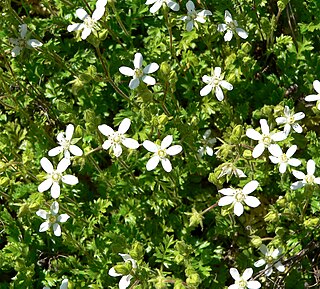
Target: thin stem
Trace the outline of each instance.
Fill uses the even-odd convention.
[[[130,36],[119,16],[118,12],[115,6],[113,1],[111,1],[110,4],[113,11],[115,15],[117,21],[120,26],[124,32],[127,36]]]
[[[218,203],[216,203],[212,205],[200,213],[203,215],[212,209],[218,206]]]

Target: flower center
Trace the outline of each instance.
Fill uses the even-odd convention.
[[[93,28],[95,24],[95,20],[94,20],[89,16],[87,16],[84,20],[84,25],[88,28]]]
[[[220,79],[216,77],[212,77],[211,83],[212,87],[213,85],[214,87],[219,85],[220,81]]]
[[[49,221],[51,224],[56,223],[57,218],[53,215],[50,215],[49,220]]]
[[[140,68],[136,68],[134,71],[134,76],[137,78],[139,78],[143,76],[143,70]]]
[[[267,146],[269,146],[270,145],[272,140],[271,139],[269,135],[262,135],[262,142]]]
[[[21,49],[22,48],[27,46],[27,43],[25,39],[21,38],[19,38],[18,41],[18,45]]]
[[[272,264],[274,260],[272,256],[268,256],[266,259],[266,260],[268,264]]]
[[[114,133],[114,135],[112,137],[111,141],[114,143],[121,143],[123,138],[122,135],[118,134],[119,133]]]
[[[237,281],[236,282],[237,286],[238,284],[239,289],[242,289],[247,287],[247,281],[246,281],[242,278],[241,278]]]
[[[284,163],[288,162],[288,158],[286,154],[284,153],[283,153],[280,158],[281,162]]]
[[[289,124],[293,124],[295,121],[294,116],[291,116],[287,118],[288,125]]]
[[[52,173],[51,177],[54,182],[59,182],[61,178],[61,174],[56,172]]]
[[[69,150],[70,144],[70,140],[68,140],[64,138],[60,143],[61,147],[62,146],[64,150]]]
[[[234,22],[233,21],[227,24],[227,25],[231,30],[235,30],[237,26],[236,26]]]
[[[195,20],[193,19],[197,18],[197,12],[194,10],[188,13],[190,18],[192,19],[190,20]]]
[[[308,184],[313,184],[314,182],[315,177],[312,175],[307,175],[305,179],[305,180],[307,183]]]
[[[242,191],[241,189],[236,189],[235,197],[234,195],[236,201],[238,202],[242,202],[245,198],[245,196]]]
[[[166,151],[162,149],[161,148],[158,152],[158,156],[161,158],[164,158],[166,155]]]

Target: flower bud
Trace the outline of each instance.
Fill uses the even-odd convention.
[[[281,207],[285,207],[287,205],[287,201],[286,200],[283,196],[279,196],[278,200],[275,202]]]
[[[129,255],[135,260],[139,260],[143,258],[144,253],[144,249],[142,245],[138,242],[137,242],[133,244],[132,248],[129,252]]]
[[[186,283],[189,285],[194,286],[198,286],[201,282],[201,280],[199,274],[195,273],[194,273],[190,275],[191,276],[187,278]]]
[[[251,151],[246,149],[245,151],[244,149],[243,156],[245,158],[252,158],[252,152]]]
[[[158,118],[158,123],[161,125],[166,125],[168,121],[168,119],[167,115],[163,114],[161,114]]]
[[[203,230],[203,215],[197,211],[193,208],[192,209],[192,213],[188,213],[191,215],[189,222],[189,227],[198,226],[200,223],[200,225]]]
[[[254,247],[259,248],[262,243],[262,241],[260,237],[258,236],[252,236],[251,238],[251,242]]]
[[[319,218],[315,217],[311,217],[313,218],[306,219],[304,222],[304,225],[305,227],[313,229],[314,228],[319,224]]]
[[[178,253],[175,257],[175,259],[174,259],[177,264],[180,264],[184,259],[183,255],[179,254]]]
[[[272,211],[268,213],[264,218],[265,221],[270,222],[275,222],[278,218],[278,216],[276,212],[275,212]]]
[[[164,75],[162,76],[165,76],[169,74],[171,70],[170,65],[166,62],[162,62],[160,66],[160,73]]]
[[[240,139],[243,134],[243,130],[242,125],[237,125],[235,128],[234,126],[230,139],[232,143],[239,143]]]
[[[132,266],[131,262],[126,262],[123,264],[119,264],[114,266],[114,268],[116,272],[117,273],[122,275],[126,275],[130,274],[132,267]]]

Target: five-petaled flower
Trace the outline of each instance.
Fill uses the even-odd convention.
[[[294,131],[298,133],[302,133],[302,128],[296,121],[303,119],[305,116],[306,115],[302,112],[299,112],[295,114],[293,113],[295,112],[290,112],[290,110],[288,106],[285,106],[284,111],[284,115],[286,116],[276,118],[277,125],[284,124],[284,133],[288,135],[292,127]]]
[[[108,274],[113,277],[117,277],[122,276],[122,277],[119,282],[119,288],[121,289],[125,289],[130,285],[130,281],[133,276],[130,274],[125,275],[117,272],[116,271],[115,267],[113,267],[109,270]],[[136,269],[137,268],[136,261],[128,254],[123,254],[119,253],[119,254],[123,259],[126,262],[130,261],[132,266],[132,269]]]
[[[232,163],[224,163],[221,167],[221,173],[219,174],[218,179],[224,176],[225,175],[230,176],[234,175],[235,177],[242,178],[246,177],[245,173],[240,169],[239,169]]]
[[[224,80],[223,81],[223,76],[221,74],[221,68],[219,67],[215,67],[213,76],[204,75],[201,80],[207,84],[207,85],[201,89],[200,94],[201,96],[205,96],[209,94],[212,90],[215,90],[215,94],[218,100],[221,101],[224,99],[224,95],[222,90],[220,86],[228,90],[232,90],[233,88],[232,84]]]
[[[260,267],[264,265],[266,265],[265,267],[265,271],[264,272],[266,276],[270,276],[272,274],[273,270],[273,266],[280,272],[284,272],[285,268],[281,261],[277,261],[282,253],[282,249],[271,249],[269,250],[266,245],[262,244],[260,247],[260,250],[264,256],[263,258],[255,262],[254,265],[256,267]]]
[[[101,19],[101,18],[104,14],[105,10],[105,6],[107,2],[107,0],[98,0],[96,4],[96,8],[92,15],[92,17],[82,8],[77,9],[76,11],[76,15],[79,19],[83,21],[83,23],[78,23],[72,24],[67,27],[68,32],[78,31],[79,30],[83,30],[81,36],[82,39],[84,40],[90,35],[92,31],[96,31],[97,27],[97,21]]]
[[[225,24],[219,24],[218,27],[218,31],[221,32],[227,31],[225,35],[224,34],[224,39],[226,42],[231,40],[233,36],[234,32],[236,32],[241,38],[245,39],[248,37],[248,33],[244,30],[242,28],[238,28],[238,24],[236,20],[233,20],[231,15],[229,11],[227,9],[225,12]]]
[[[47,175],[46,180],[43,181],[38,187],[38,191],[41,192],[47,191],[51,186],[51,196],[56,199],[60,196],[60,187],[59,182],[61,181],[66,184],[73,185],[77,184],[78,182],[78,178],[72,175],[63,175],[63,172],[67,169],[70,164],[70,160],[65,158],[64,158],[58,163],[57,168],[55,171],[52,164],[46,157],[43,157],[40,161],[42,168],[46,171]]]
[[[143,57],[141,53],[136,53],[134,59],[134,69],[124,66],[120,67],[119,70],[122,74],[128,76],[133,77],[129,84],[130,89],[134,89],[138,87],[140,83],[140,79],[144,82],[149,85],[154,85],[156,82],[155,78],[145,74],[153,73],[159,69],[159,65],[158,64],[153,62],[142,69],[142,67]]]
[[[313,83],[314,90],[318,93],[316,94],[309,95],[305,97],[305,101],[310,102],[315,101],[319,101],[320,99],[320,82],[319,80],[315,80]],[[320,110],[320,102],[318,102],[317,107],[318,110]]]
[[[122,154],[122,149],[121,144],[130,149],[136,149],[139,147],[139,143],[135,140],[131,138],[127,138],[124,134],[127,132],[130,127],[131,122],[130,119],[126,118],[124,119],[123,119],[119,126],[119,127],[118,131],[114,131],[111,127],[105,124],[101,125],[98,126],[99,131],[104,135],[108,137],[108,139],[103,143],[102,148],[106,150],[107,150],[111,147],[113,151],[115,156],[118,157]]]
[[[195,10],[195,6],[193,2],[191,1],[189,1],[186,3],[186,7],[188,11],[186,16],[181,17],[180,20],[182,20],[186,22],[186,29],[187,31],[191,31],[193,28],[194,24],[198,23],[196,22],[205,23],[206,19],[204,18],[207,16],[212,15],[211,11],[207,10],[197,11]]]
[[[248,183],[241,189],[242,188],[233,189],[235,188],[227,188],[219,190],[219,192],[226,196],[221,198],[218,202],[219,207],[220,206],[224,206],[232,204],[234,207],[234,213],[238,216],[242,215],[244,211],[243,203],[244,203],[250,207],[256,208],[260,205],[260,201],[255,197],[251,196],[247,196],[257,189],[258,185],[259,185],[258,181],[254,180],[253,180]]]
[[[39,47],[43,45],[41,42],[35,39],[28,39],[27,34],[27,24],[22,24],[18,27],[20,27],[19,31],[20,33],[20,37],[16,38],[9,38],[10,43],[14,45],[14,47],[11,52],[11,54],[14,58],[15,57],[20,54],[21,50],[25,48],[29,48],[30,49]]]
[[[148,161],[146,165],[147,170],[149,171],[153,170],[158,164],[160,160],[162,165],[162,166],[165,171],[167,172],[171,172],[172,168],[172,166],[170,160],[168,159],[168,155],[173,156],[181,152],[182,150],[182,146],[178,145],[174,145],[170,147],[169,147],[171,144],[173,140],[173,136],[171,135],[167,135],[162,141],[160,146],[148,140],[144,141],[143,145],[146,149],[154,154]]]
[[[83,152],[79,147],[73,144],[72,139],[73,134],[74,130],[74,126],[72,124],[68,124],[66,128],[66,132],[60,132],[57,136],[57,140],[59,144],[59,146],[52,149],[48,152],[49,157],[50,156],[55,156],[62,152],[64,152],[64,157],[68,159],[70,159],[70,153],[76,156],[80,156],[84,153]]]
[[[271,144],[269,147],[269,151],[272,155],[273,156],[269,156],[271,162],[275,164],[279,164],[279,172],[283,174],[286,170],[288,165],[290,165],[296,167],[300,165],[301,161],[295,158],[291,158],[296,151],[297,149],[297,145],[293,145],[288,149],[286,153],[283,153],[282,150],[278,144]]]
[[[316,184],[320,185],[320,177],[316,177],[314,176],[315,170],[315,163],[311,158],[307,163],[307,175],[306,175],[302,172],[301,171],[293,170],[292,173],[299,181],[293,183],[290,187],[291,189],[296,190],[301,188],[307,185],[312,185]]]
[[[213,155],[213,151],[212,147],[216,142],[216,138],[209,138],[210,134],[211,134],[211,130],[209,129],[207,129],[204,134],[202,138],[203,138],[201,142],[202,144],[198,151],[198,155],[200,158],[203,157],[204,154],[211,156]]]
[[[47,221],[44,222],[40,225],[39,232],[43,232],[48,230],[51,226],[53,227],[54,235],[59,237],[60,235],[61,237],[61,227],[59,223],[63,223],[67,221],[68,220],[70,216],[68,214],[64,214],[58,215],[59,207],[59,203],[55,201],[51,204],[50,209],[50,211],[48,212],[44,210],[40,209],[36,212],[37,215]]]
[[[68,279],[64,279],[61,284],[60,289],[67,289],[68,287]],[[49,289],[51,288],[46,286],[44,287],[42,288],[44,289]]]
[[[260,119],[260,122],[262,134],[251,128],[249,128],[246,132],[247,137],[251,138],[251,139],[259,141],[259,142],[255,147],[252,153],[252,157],[254,158],[258,158],[264,151],[267,146],[268,149],[273,140],[274,142],[281,141],[287,138],[287,136],[284,132],[270,133],[270,130],[268,125],[266,119]]]
[[[249,268],[245,269],[245,270],[242,276],[241,276],[236,268],[231,268],[230,271],[230,273],[232,277],[235,281],[235,283],[229,286],[228,289],[247,289],[245,288],[253,289],[257,289],[261,287],[261,285],[259,281],[247,281],[252,277],[253,273],[253,269],[251,268]]]
[[[178,11],[180,8],[179,4],[171,0],[147,0],[145,4],[148,5],[149,5],[153,4],[151,8],[150,7],[150,12],[152,13],[156,13],[161,7],[164,3],[167,4],[168,7],[174,11]]]

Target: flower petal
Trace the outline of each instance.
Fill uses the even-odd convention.
[[[193,28],[194,26],[194,22],[195,21],[191,20],[187,22],[186,25],[186,29],[189,33]]]
[[[209,84],[207,85],[200,90],[200,96],[205,96],[207,95],[212,91],[213,87],[211,84]]]
[[[262,135],[260,133],[255,130],[251,128],[249,128],[248,130],[247,128],[246,135],[246,136],[254,140],[257,140],[258,141],[262,139]]]
[[[170,0],[167,0],[166,2],[168,7],[172,10],[174,11],[178,11],[180,8],[179,4]]]
[[[107,140],[103,143],[102,147],[104,150],[108,150],[112,144],[111,140]]]
[[[216,86],[215,90],[215,94],[218,100],[221,101],[224,99],[224,95],[222,90],[220,86]]]
[[[253,269],[251,268],[247,268],[246,270],[245,268],[244,274],[243,272],[242,278],[247,281],[248,280],[252,277],[253,273]]]
[[[154,153],[158,151],[158,146],[154,143],[148,140],[144,141],[142,145],[144,146],[144,148],[150,152],[153,152]]]
[[[120,73],[126,76],[128,76],[132,77],[134,74],[134,70],[131,68],[125,66],[121,66],[119,69]]]
[[[233,31],[231,30],[227,30],[226,34],[224,36],[224,40],[227,42],[231,41],[231,40],[233,36]]]
[[[67,31],[70,32],[81,30],[84,28],[84,24],[82,23],[76,23],[74,24],[68,25],[67,27]]]
[[[25,39],[24,38],[26,37],[27,33],[27,24],[22,24],[18,27],[20,27],[20,34],[21,38]]]
[[[143,72],[146,74],[152,73],[158,70],[159,69],[159,65],[156,63],[152,63],[148,65],[143,69]]]
[[[282,132],[278,132],[270,135],[271,139],[274,141],[281,141],[286,139],[288,135],[285,133],[281,131]]]
[[[52,198],[56,199],[59,198],[60,194],[60,187],[59,183],[55,182],[54,181],[51,187],[51,194]]]
[[[54,170],[53,167],[52,163],[45,157],[43,157],[40,161],[41,166],[45,171],[46,172],[49,174],[53,173]]]
[[[58,173],[62,173],[63,172],[68,168],[71,163],[69,159],[65,158],[63,158],[58,164],[56,172]]]
[[[30,39],[27,41],[27,45],[32,48],[35,48],[40,47],[44,44],[39,41],[35,39]]]
[[[62,285],[61,283],[60,289],[68,289],[68,279],[64,279],[62,282]]]
[[[161,161],[163,169],[167,172],[171,172],[172,168],[172,166],[170,160],[167,158],[162,158]]]
[[[219,83],[222,87],[228,90],[232,90],[233,89],[233,85],[228,82],[224,80],[221,80]]]
[[[41,183],[38,187],[38,191],[42,193],[42,192],[46,191],[51,187],[53,182],[51,178],[49,178],[47,179]]]
[[[72,175],[67,175],[69,174],[62,176],[62,182],[69,185],[75,185],[79,182],[77,177]]]
[[[124,118],[126,119],[123,119],[119,126],[118,131],[121,134],[125,134],[129,129],[131,124],[131,120],[128,118]]]
[[[76,156],[82,156],[83,154],[83,152],[78,146],[74,145],[70,145],[69,149],[72,154]]]
[[[295,145],[293,145],[287,150],[286,155],[288,158],[292,157],[295,152],[296,152],[297,148],[297,146]]]
[[[261,259],[257,261],[254,263],[255,268],[256,267],[260,267],[266,264],[266,261],[263,259]]]
[[[130,285],[130,281],[132,277],[132,275],[128,274],[130,275],[126,275],[121,278],[119,284],[119,289],[125,289]]]
[[[281,163],[279,167],[279,172],[283,174],[283,172],[284,174],[287,168],[287,163]]]
[[[283,153],[282,150],[278,144],[271,144],[268,148],[269,152],[274,156],[278,158],[281,157]]]
[[[301,171],[293,170],[292,173],[296,178],[301,180],[305,179],[306,175],[302,172]]]
[[[142,67],[143,57],[141,53],[136,53],[134,57],[134,66],[136,69],[140,69]]]
[[[162,1],[157,0],[154,5],[150,8],[150,13],[155,13],[160,9],[162,5]]]
[[[162,141],[161,144],[161,149],[165,149],[169,147],[171,144],[173,140],[173,136],[171,135],[166,136]]]
[[[56,215],[58,213],[59,209],[59,203],[56,201],[55,201],[51,204],[50,208],[50,212],[51,210],[52,215]]]
[[[257,157],[261,156],[265,149],[265,147],[264,143],[259,143],[254,149],[252,153],[252,157],[255,158],[259,158]]]
[[[285,271],[285,267],[279,260],[276,264],[275,262],[275,265],[274,265],[277,270],[281,272],[284,272]]]
[[[148,161],[146,165],[146,169],[149,171],[153,170],[158,164],[160,160],[160,157],[156,155],[152,157],[148,160]]]
[[[295,158],[292,158],[288,160],[288,164],[291,166],[297,167],[297,166],[301,165],[301,161]]]
[[[240,279],[240,275],[237,269],[235,268],[230,268],[230,269],[229,271],[233,279],[236,281]]]
[[[19,55],[22,49],[20,46],[16,46],[12,49],[11,53],[12,57],[15,57]]]
[[[278,117],[277,116],[276,121],[278,125],[286,123],[287,119],[286,117]]]
[[[247,196],[244,200],[245,203],[250,207],[254,208],[258,207],[261,203],[256,197],[252,196]]]
[[[46,222],[44,222],[40,225],[39,232],[43,232],[48,230],[50,228],[50,224],[47,220]]]
[[[221,74],[221,67],[215,67],[214,70],[214,76],[217,78],[219,78]]]
[[[320,94],[320,81],[319,80],[315,80],[313,83],[313,86],[317,93]]]
[[[269,158],[273,164],[278,164],[280,161],[280,159],[276,157],[272,156],[269,156]]]
[[[295,123],[292,124],[292,128],[293,128],[295,132],[300,133],[302,133],[303,129],[302,128],[299,124]]]
[[[61,227],[58,223],[54,223],[53,226],[54,235],[58,237],[61,236]]]
[[[115,144],[113,147],[113,151],[115,156],[118,157],[122,154],[122,148],[119,144]]]
[[[80,20],[84,20],[85,18],[89,16],[87,12],[82,8],[80,8],[76,10],[76,15]]]
[[[91,33],[92,29],[87,27],[84,27],[83,31],[82,32],[81,37],[84,41]]]
[[[305,183],[302,182],[302,181],[298,181],[294,183],[290,186],[290,189],[295,190],[299,189],[303,187],[304,187]]]
[[[63,223],[67,221],[70,217],[68,214],[62,214],[58,216],[57,221],[61,223]]]
[[[221,198],[220,199],[218,202],[219,207],[220,206],[224,206],[232,204],[235,200],[236,199],[232,196],[225,196]]]
[[[309,161],[308,159],[307,166],[307,174],[310,175],[314,175],[315,171],[315,163],[311,158]]]
[[[180,153],[182,150],[182,146],[178,145],[173,145],[175,146],[172,146],[166,150],[166,153],[169,155],[173,156]]]
[[[224,194],[222,195],[231,196],[235,195],[235,190],[231,188],[223,188],[225,189],[221,189],[217,192]]]
[[[244,29],[240,28],[236,28],[236,31],[239,36],[243,39],[246,39],[248,36],[248,34]]]
[[[240,216],[242,215],[244,211],[244,207],[243,206],[240,202],[236,202],[234,206],[234,211],[235,215]]]
[[[219,24],[217,29],[219,33],[220,32],[224,32],[227,28],[227,25],[225,24]]]
[[[138,141],[135,140],[131,138],[126,138],[122,140],[122,144],[126,147],[130,149],[136,149],[140,146],[138,142]]]
[[[260,119],[260,123],[262,134],[267,135],[269,135],[270,131],[269,129],[269,125],[267,124],[267,120],[265,119]]]
[[[106,136],[110,136],[114,134],[114,130],[109,126],[105,124],[101,125],[99,125],[98,128],[101,133]]]
[[[186,4],[186,9],[187,7],[188,12],[193,12],[195,10],[195,6],[193,2],[189,0]]]
[[[156,81],[155,78],[147,75],[145,75],[141,77],[142,81],[149,85],[155,85]]]
[[[140,83],[140,82],[139,78],[136,78],[132,79],[129,83],[129,87],[130,89],[134,89],[138,87]]]
[[[261,285],[259,281],[248,281],[247,286],[249,289],[257,289],[261,288]]]
[[[99,21],[97,20],[101,19],[105,12],[105,8],[104,6],[100,6],[96,5],[96,8],[92,15],[92,19],[95,21]]]
[[[50,150],[49,149],[48,155],[52,157],[52,156],[56,156],[57,155],[63,151],[63,147],[61,146],[59,146],[54,148]]]
[[[114,267],[113,267],[109,269],[108,274],[113,277],[123,276],[121,275],[123,274],[120,274],[115,271]]]
[[[302,119],[306,116],[305,115],[303,112],[299,112],[293,115],[295,121],[297,121]]]
[[[48,215],[48,212],[42,209],[39,209],[36,213],[40,218],[41,216],[41,218],[46,220]]]
[[[317,95],[309,95],[305,97],[305,101],[309,102],[313,101],[317,101],[320,100],[320,95],[319,94]]]

